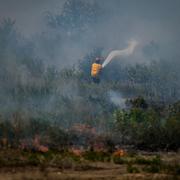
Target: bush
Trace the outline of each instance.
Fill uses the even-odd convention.
[[[105,152],[99,151],[101,152],[92,151],[89,151],[85,152],[83,156],[86,160],[95,161],[109,162],[111,158],[110,154]]]
[[[32,153],[34,154],[30,154],[28,158],[28,164],[33,166],[37,166],[38,165],[41,163],[39,156],[37,153]]]
[[[139,149],[156,151],[161,149],[176,150],[180,147],[180,143],[179,139],[180,133],[180,123],[179,118],[180,114],[179,110],[179,106],[175,104],[172,109],[171,107],[168,108],[164,105],[156,105],[152,104],[145,107],[146,102],[143,100],[138,101],[135,98],[135,103],[130,101],[132,104],[128,110],[116,110],[115,115],[116,120],[115,123],[116,133],[119,134],[121,144],[132,145]],[[144,103],[143,107],[140,103]]]
[[[128,164],[127,167],[127,172],[130,173],[139,173],[140,172],[138,168],[134,166],[131,165],[133,164]]]
[[[159,173],[161,169],[159,165],[153,164],[151,164],[151,165],[143,167],[142,170],[149,173]]]
[[[151,159],[149,159],[142,157],[138,156],[138,158],[137,156],[134,162],[135,163],[139,164],[154,165],[161,165],[162,161],[161,162],[160,156],[157,156]]]
[[[113,156],[113,162],[116,164],[124,164],[128,162],[124,159],[125,158],[115,156],[114,158]]]

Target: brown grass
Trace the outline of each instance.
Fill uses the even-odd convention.
[[[86,179],[93,180],[98,179],[112,180],[110,179],[129,180],[137,180],[135,179],[150,180],[152,179],[157,180],[176,180],[180,179],[179,171],[180,159],[180,153],[164,153],[146,154],[138,153],[138,155],[132,157],[127,154],[123,157],[124,163],[116,164],[113,161],[113,154],[111,160],[112,161],[91,161],[86,159],[81,156],[75,156],[74,154],[66,152],[50,152],[46,153],[30,152],[24,152],[17,150],[7,149],[0,152],[0,180],[38,180],[42,179],[45,180],[72,179],[77,180]]]

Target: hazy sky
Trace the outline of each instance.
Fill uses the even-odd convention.
[[[60,57],[64,56],[63,59],[71,60],[71,58],[76,59],[82,58],[91,48],[96,46],[103,47],[105,50],[104,55],[107,55],[109,51],[126,47],[125,42],[131,38],[135,38],[140,42],[140,46],[142,47],[153,41],[157,42],[160,47],[161,54],[166,57],[167,55],[172,56],[175,54],[179,53],[180,41],[180,0],[85,0],[83,1],[91,2],[96,1],[106,12],[102,19],[102,21],[97,23],[93,28],[93,32],[89,32],[88,35],[83,37],[83,41],[72,41],[69,43],[65,43],[63,47],[61,47],[62,53],[58,48],[57,53],[58,54],[53,56],[59,61]],[[44,31],[46,24],[44,19],[45,15],[45,12],[49,11],[53,13],[61,13],[63,5],[66,0],[0,0],[0,20],[4,17],[10,17],[16,20],[16,25],[20,32],[27,36],[30,36],[35,33]],[[145,59],[142,56],[142,51],[138,52],[135,59]],[[41,51],[38,49],[39,53],[45,54],[47,58],[46,52]]]
[[[43,18],[46,12],[48,11],[56,13],[57,12],[61,12],[61,10],[65,0],[0,0],[0,18],[7,17],[11,17],[11,18],[16,20],[16,24],[19,30],[25,34],[26,35],[31,34],[40,30],[45,26],[45,23],[43,22]]]
[[[176,26],[179,32],[180,16],[180,0],[94,0],[97,1],[102,2],[102,6],[106,7],[109,11],[113,10],[114,16],[120,19],[125,16],[130,19],[136,20],[140,20],[144,19],[150,22],[156,21],[160,23],[159,25],[163,25],[167,24],[166,28],[176,31]],[[10,17],[16,19],[17,26],[26,33],[38,31],[38,28],[42,27],[43,16],[46,11],[56,12],[60,12],[65,0],[0,0],[0,18],[5,17]],[[83,0],[86,1],[94,1],[92,0]]]

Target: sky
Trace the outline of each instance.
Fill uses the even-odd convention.
[[[64,42],[64,46],[60,46],[62,51],[58,50],[54,53],[53,57],[47,56],[47,52],[43,52],[43,48],[38,48],[38,51],[43,57],[54,58],[60,63],[60,55],[67,62],[72,62],[72,58],[76,60],[82,58],[91,49],[98,46],[104,48],[104,56],[107,56],[111,50],[121,49],[127,47],[127,42],[131,39],[136,39],[139,43],[139,48],[134,56],[135,61],[142,61],[144,58],[143,47],[148,46],[152,41],[159,45],[159,53],[162,58],[177,56],[179,56],[180,38],[179,34],[180,30],[180,0],[83,0],[87,2],[98,2],[99,6],[104,10],[105,14],[103,17],[101,22],[99,22],[93,27],[94,31],[90,32],[90,30],[79,42],[75,41]],[[48,11],[54,14],[61,14],[65,0],[0,0],[0,20],[5,17],[9,17],[16,20],[16,28],[25,36],[30,37],[34,34],[46,31],[45,15]]]

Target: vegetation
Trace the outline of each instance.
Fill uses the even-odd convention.
[[[127,172],[130,173],[139,173],[139,171],[137,167],[133,166],[130,164],[128,164],[127,167]]]
[[[143,98],[140,97],[135,99],[131,102],[131,108],[127,110],[120,110],[116,111],[115,116],[116,121],[115,125],[116,125],[117,132],[121,138],[121,143],[125,143],[134,144],[137,148],[144,149],[154,150],[163,149],[167,150],[172,149],[176,150],[180,147],[179,141],[177,138],[180,134],[179,128],[180,130],[179,111],[179,103],[175,103],[175,104],[168,107],[164,106],[158,107],[153,105],[149,105],[145,102]]]

